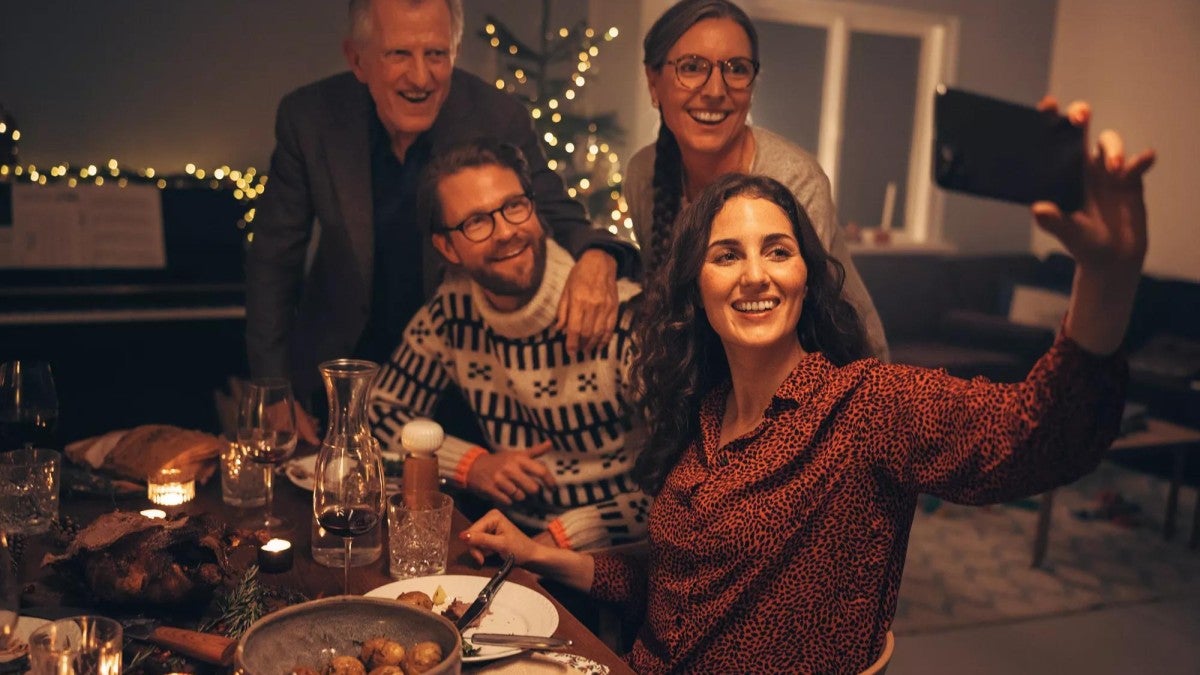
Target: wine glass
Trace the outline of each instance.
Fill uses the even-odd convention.
[[[288,380],[281,378],[262,378],[252,380],[246,384],[239,407],[237,430],[237,442],[245,448],[248,457],[253,461],[264,464],[264,475],[266,490],[265,516],[244,524],[257,529],[261,527],[269,531],[291,529],[292,523],[273,514],[273,470],[294,453],[297,443],[297,436],[293,394]]]
[[[55,448],[55,428],[58,416],[58,402],[55,385],[49,362],[15,360],[0,364],[0,451],[38,447]]]
[[[349,594],[348,579],[353,538],[369,532],[379,525],[383,505],[384,483],[382,462],[377,442],[368,437],[356,443],[323,444],[317,463],[314,496],[314,516],[321,527],[331,534],[342,537],[345,548],[343,593]]]

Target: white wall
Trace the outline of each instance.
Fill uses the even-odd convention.
[[[1130,153],[1149,147],[1157,150],[1158,162],[1146,178],[1147,205],[1150,221],[1150,248],[1145,269],[1152,274],[1200,281],[1200,202],[1197,157],[1200,141],[1197,116],[1200,111],[1200,3],[1195,0],[1059,0],[1057,27],[1051,64],[1051,89],[1063,100],[1085,99],[1093,104],[1093,132],[1112,127],[1122,133]],[[1057,244],[1036,229],[1032,239],[1035,252],[1044,253]]]

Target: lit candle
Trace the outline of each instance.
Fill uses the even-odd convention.
[[[274,537],[258,549],[258,563],[260,570],[266,573],[279,573],[289,571],[293,564],[293,549],[290,541]]]
[[[165,519],[167,515],[166,512],[160,509],[147,509],[139,512],[140,514],[149,519]]]
[[[895,182],[890,181],[886,184],[883,210],[880,223],[881,229],[886,231],[892,228],[897,187]]]
[[[175,468],[165,468],[149,479],[147,494],[149,500],[153,503],[164,506],[178,506],[192,500],[195,496],[195,482],[193,477],[185,475],[182,470]]]

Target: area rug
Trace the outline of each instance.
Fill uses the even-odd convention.
[[[970,507],[925,501],[932,510],[919,509],[914,522],[893,630],[900,636],[1093,610],[1100,608],[1183,596],[1200,598],[1200,551],[1186,548],[1197,490],[1185,486],[1181,491],[1175,539],[1164,542],[1162,528],[1168,486],[1166,481],[1106,462],[1093,473],[1056,494],[1046,562],[1039,569],[1030,568],[1032,543],[1037,517],[1037,500],[1004,506]],[[1103,518],[1082,519],[1075,514],[1080,511],[1097,512],[1101,496],[1119,494],[1122,502],[1135,504],[1138,512],[1119,524]]]

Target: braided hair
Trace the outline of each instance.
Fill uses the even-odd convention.
[[[649,251],[649,270],[656,270],[664,260],[670,241],[674,222],[678,216],[682,199],[683,179],[682,158],[677,140],[660,113],[660,124],[655,146],[655,158],[652,182],[653,204]],[[660,72],[666,61],[669,50],[692,26],[704,19],[728,18],[736,22],[747,33],[752,51],[752,58],[758,59],[758,38],[754,25],[742,9],[728,0],[680,0],[660,16],[647,32],[643,42],[645,66]]]

